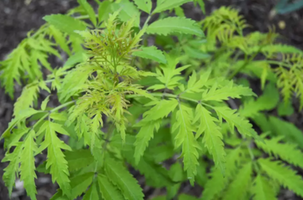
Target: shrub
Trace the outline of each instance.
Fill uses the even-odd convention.
[[[243,30],[248,26],[242,16],[233,8],[221,7],[199,23],[185,17],[181,5],[191,0],[158,0],[154,10],[151,0],[117,1],[98,1],[99,8],[97,14],[86,0],[78,0],[79,6],[66,14],[52,14],[44,17],[46,24],[23,40],[1,65],[1,81],[7,93],[14,98],[14,83],[27,83],[14,106],[13,119],[1,137],[5,142],[6,155],[2,162],[9,162],[3,177],[11,195],[16,179],[23,181],[27,194],[32,200],[36,199],[36,172],[50,174],[53,182],[58,184],[59,189],[52,199],[74,199],[81,195],[85,199],[121,199],[136,200],[145,198],[142,188],[130,172],[129,168],[134,168],[146,178],[144,184],[154,188],[166,188],[166,195],[154,199],[196,199],[188,194],[180,194],[181,184],[188,181],[192,186],[199,185],[203,190],[201,196],[203,200],[220,199],[250,199],[263,200],[276,199],[282,186],[303,197],[303,179],[293,168],[303,168],[303,135],[295,126],[267,112],[276,109],[280,116],[291,115],[294,111],[291,102],[295,93],[303,106],[302,52],[294,47],[275,43],[277,36],[273,29],[266,33],[255,32],[245,35]],[[258,96],[252,90],[248,81],[240,73],[250,80],[259,79],[263,94]],[[68,58],[62,67],[53,67],[48,61],[49,55],[62,59],[65,54]],[[47,154],[46,160],[36,167],[35,157],[39,154]],[[200,0],[195,0],[198,5],[204,10],[204,3]],[[285,103],[279,102],[281,93]],[[47,91],[48,96],[40,100]],[[152,40],[155,45],[148,45]]]

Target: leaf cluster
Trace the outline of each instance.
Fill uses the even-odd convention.
[[[29,34],[1,65],[0,79],[9,95],[13,97],[15,83],[27,83],[15,104],[13,118],[7,129],[1,136],[5,143],[6,154],[2,162],[9,162],[4,171],[3,179],[11,195],[17,178],[23,181],[27,196],[35,200],[37,192],[35,182],[38,172],[51,175],[52,182],[58,184],[58,190],[51,200],[88,199],[139,200],[145,198],[142,185],[166,190],[165,194],[152,199],[198,199],[184,193],[181,186],[186,183],[203,188],[199,199],[211,200],[216,199],[254,199],[259,200],[277,199],[281,187],[291,190],[297,195],[303,197],[303,179],[293,168],[303,168],[302,132],[292,124],[270,114],[276,109],[279,116],[291,116],[294,110],[290,101],[294,92],[302,99],[301,51],[293,47],[274,43],[278,35],[272,30],[268,33],[255,32],[245,35],[243,30],[249,26],[234,8],[222,7],[200,22],[185,17],[182,5],[192,1],[188,0],[160,0],[153,6],[151,0],[138,0],[96,1],[99,7],[97,14],[87,0],[78,0],[79,6],[64,14],[54,14],[43,17],[47,23],[34,33]],[[248,81],[237,79],[240,73],[259,78],[262,95],[256,95]],[[55,68],[48,63],[48,56],[63,57],[62,53],[69,57],[63,65]],[[45,160],[38,164],[34,158],[40,154],[45,154]],[[203,0],[194,0],[200,7],[204,11]],[[45,67],[48,75],[44,80],[42,71]],[[140,18],[141,12],[148,13],[147,18]],[[144,176],[145,183],[137,180],[138,176]],[[286,103],[279,102],[281,93]],[[151,37],[155,43],[150,46]],[[242,104],[238,109],[236,101]],[[256,60],[258,54],[262,59]],[[53,100],[59,102],[55,106]],[[282,54],[281,60],[276,59]]]

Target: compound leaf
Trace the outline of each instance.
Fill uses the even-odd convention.
[[[107,157],[105,161],[105,168],[106,174],[109,180],[121,190],[124,197],[129,200],[143,200],[144,195],[140,186],[135,178],[131,175],[129,171],[124,168],[121,163],[119,163],[108,157]]]
[[[172,0],[174,1],[169,0],[165,0],[160,2],[158,0],[157,4],[158,4],[155,10],[154,9],[154,13],[158,13],[166,10],[172,9],[176,7],[178,7],[185,3],[192,1],[193,0]]]
[[[148,34],[153,34],[166,35],[174,33],[189,34],[195,35],[202,36],[204,35],[203,31],[197,26],[193,20],[185,18],[173,17],[168,17],[154,22],[150,25],[148,26],[147,31]]]
[[[301,148],[303,148],[303,134],[301,130],[297,128],[294,124],[288,122],[280,119],[276,117],[270,116],[269,118],[269,122],[271,129],[272,132],[277,134],[278,135],[284,136],[287,141],[296,144]]]
[[[94,175],[94,173],[93,172],[89,172],[84,174],[83,174],[72,178],[70,182],[72,190],[71,191],[71,195],[72,199],[75,199],[87,190],[87,189],[92,182]]]
[[[133,3],[128,1],[129,0],[123,0],[118,4],[113,4],[113,5],[117,10],[120,9],[122,10],[119,13],[119,19],[124,22],[127,22],[133,19],[135,20],[134,25],[138,27],[140,22],[140,12],[137,8]]]
[[[110,200],[122,200],[124,199],[118,191],[116,187],[110,182],[106,176],[102,175],[98,175],[98,183],[103,199]]]
[[[46,108],[49,101],[50,96],[48,96],[42,101],[41,106],[41,110],[45,111]]]
[[[172,165],[171,166],[168,173],[172,180],[176,183],[167,187],[167,199],[173,199],[177,194],[180,188],[181,184],[183,180],[184,175],[181,163],[177,162]]]
[[[104,20],[108,17],[110,12],[111,12],[111,8],[110,8],[112,4],[112,2],[108,1],[104,1],[100,3],[99,2],[98,15],[98,19],[99,23]]]
[[[39,90],[39,86],[37,82],[30,84],[25,87],[22,92],[21,96],[19,97],[14,105],[14,116],[17,117],[21,111],[23,111],[27,108],[32,107],[32,106],[34,102],[37,98],[37,94]]]
[[[241,148],[237,148],[228,153],[228,154],[226,158],[226,169],[225,176],[221,173],[219,168],[214,168],[212,172],[211,173],[211,179],[207,180],[206,184],[205,185],[202,197],[202,200],[211,200],[213,199],[219,194],[223,191],[226,186],[226,184],[235,172],[237,170],[237,166],[236,163],[239,162],[240,158]]]
[[[83,197],[83,200],[95,200],[100,199],[99,196],[97,186],[97,182],[94,181],[92,185],[91,185],[89,189],[85,194]]]
[[[130,135],[126,135],[126,139],[125,143],[123,143],[121,138],[119,137],[115,137],[114,142],[116,147],[121,148],[123,149],[122,154],[129,164],[130,164],[137,170],[142,174],[145,176],[147,184],[153,187],[163,187],[171,184],[171,181],[169,177],[168,178],[168,173],[166,169],[158,162],[153,160],[153,157],[151,152],[147,152],[149,153],[145,155],[147,156],[142,156],[138,164],[136,164],[133,145],[135,141],[135,137]]]
[[[160,124],[159,122],[155,122],[153,121],[146,124],[141,127],[139,132],[136,136],[136,142],[134,143],[135,149],[135,151],[134,156],[137,164],[139,163],[140,159],[140,158],[144,153],[144,152],[148,145],[149,140],[153,138],[155,128],[156,130],[159,128]]]
[[[85,0],[78,0],[78,2],[83,8],[89,16],[90,19],[94,25],[95,27],[97,24],[97,22],[94,10],[89,3]]]
[[[278,156],[283,160],[287,161],[287,162],[292,164],[301,168],[303,168],[303,153],[298,149],[296,144],[288,143],[290,142],[284,143],[279,143],[283,137],[284,136],[280,137],[276,137],[272,139],[265,139],[263,140],[265,141],[261,142],[256,141],[257,146],[265,151],[266,153],[273,154],[276,156]]]
[[[201,9],[204,15],[205,13],[205,5],[203,1],[204,0],[194,0],[195,4],[197,1],[198,3],[199,4]]]
[[[151,13],[150,12],[152,8],[152,4],[151,0],[134,0],[134,2],[137,6],[137,7],[147,13]]]
[[[187,171],[187,176],[193,186],[194,182],[194,179],[197,172],[198,158],[199,154],[197,150],[199,147],[197,142],[193,134],[192,119],[193,117],[191,109],[181,104],[180,106],[179,104],[179,109],[176,113],[176,118],[172,128],[173,132],[177,129],[177,135],[175,136],[175,140],[176,148],[182,145],[182,152],[184,167],[185,171]]]
[[[204,134],[203,139],[202,141],[205,146],[213,157],[216,165],[221,171],[224,174],[225,153],[224,149],[224,145],[222,141],[222,135],[218,128],[216,124],[217,119],[211,116],[210,112],[206,109],[200,104],[198,104],[196,108],[195,115],[196,115],[194,121],[199,121],[199,126],[196,137],[199,137],[203,132]]]
[[[60,133],[62,133],[66,132],[61,126],[52,122],[48,121],[46,121],[41,127],[39,131],[45,131],[45,139],[41,144],[41,148],[40,146],[39,151],[41,151],[45,148],[47,147],[47,154],[46,169],[50,169],[50,173],[52,177],[53,182],[57,181],[58,184],[62,190],[63,193],[70,197],[71,191],[69,176],[68,163],[65,158],[65,156],[62,151],[61,149],[67,150],[71,150],[72,149],[57,137],[56,131]]]
[[[156,105],[146,112],[145,112],[143,116],[144,116],[143,121],[142,119],[141,123],[145,122],[158,120],[168,116],[168,114],[172,112],[176,107],[178,105],[178,101],[175,99],[172,99],[168,100],[155,101],[152,103],[156,104]]]
[[[58,14],[51,14],[53,15],[48,15],[42,18],[46,21],[57,28],[63,32],[67,33],[71,35],[78,36],[78,34],[73,31],[84,31],[86,28],[86,24],[81,21],[72,17],[66,15]]]
[[[243,107],[242,106],[239,111],[243,117],[252,117],[256,115],[261,111],[268,110],[270,110],[276,107],[278,104],[280,98],[279,96],[279,92],[276,87],[276,86],[272,84],[267,84],[264,90],[264,93],[255,100],[251,99],[252,100],[245,101]]]
[[[250,96],[254,95],[254,94],[250,88],[241,86],[234,86],[232,81],[230,81],[227,85],[223,87],[218,89],[216,84],[209,90],[203,93],[202,98],[205,101],[217,101],[228,100],[229,96],[231,98],[241,98],[241,96]]]
[[[258,161],[261,166],[262,169],[267,173],[270,178],[276,181],[281,185],[291,190],[301,197],[303,197],[303,181],[301,176],[297,175],[295,171],[294,171],[288,167],[284,166],[283,167],[281,162],[277,161],[272,161],[268,159],[259,159]]]
[[[20,157],[22,152],[22,145],[20,142],[16,147],[12,153],[6,153],[5,158],[1,161],[4,162],[10,161],[9,165],[4,169],[3,179],[5,184],[8,189],[9,195],[11,198],[13,188],[15,184],[16,178],[16,174],[18,170],[20,161]]]
[[[36,167],[35,166],[35,161],[34,154],[37,150],[37,146],[34,139],[35,139],[35,133],[32,129],[28,134],[23,144],[22,156],[20,156],[21,165],[20,168],[20,173],[21,175],[20,180],[24,182],[24,186],[28,195],[29,196],[30,196],[32,200],[36,200],[36,196],[37,192],[35,182],[35,178],[37,178],[35,171]]]
[[[1,64],[6,66],[2,72],[0,76],[3,85],[4,85],[6,93],[8,93],[12,99],[13,97],[14,99],[14,83],[15,79],[20,85],[20,71],[29,71],[31,70],[26,70],[29,66],[28,59],[29,56],[26,51],[24,46],[27,42],[27,38],[21,42],[17,48],[12,51],[8,56],[7,60],[1,62]]]
[[[244,199],[248,190],[249,185],[250,185],[252,170],[252,163],[250,162],[243,166],[237,174],[234,179],[229,186],[223,198],[223,200],[229,200],[240,199]]]
[[[232,132],[234,128],[235,125],[240,133],[243,135],[250,136],[257,138],[258,136],[256,132],[252,127],[252,124],[249,123],[249,121],[239,116],[238,113],[234,113],[237,111],[235,110],[233,110],[227,107],[215,107],[215,110],[220,118],[224,118],[229,125],[231,129]]]
[[[149,47],[143,47],[138,50],[142,50],[141,51],[137,51],[132,54],[135,56],[136,56],[153,60],[160,63],[164,63],[165,64],[167,62],[165,56],[164,56],[162,51],[158,50],[155,46],[151,46]]]
[[[70,56],[71,54],[68,44],[65,38],[64,39],[64,35],[56,28],[54,27],[56,26],[50,25],[49,27],[51,35],[53,36],[56,42],[61,48],[63,50]]]
[[[65,154],[65,157],[68,163],[69,171],[72,172],[78,170],[87,166],[93,162],[94,160],[94,159],[91,153],[88,149],[81,149],[79,150],[67,151],[63,154]]]
[[[277,199],[271,185],[267,182],[269,181],[265,179],[265,178],[260,175],[259,175],[255,178],[254,183],[254,184],[252,188],[252,192],[254,195],[253,199],[256,200],[277,200]]]

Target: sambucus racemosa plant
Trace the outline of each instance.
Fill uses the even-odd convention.
[[[44,17],[47,23],[33,34],[29,34],[1,65],[1,81],[8,94],[13,98],[15,81],[27,83],[15,104],[13,118],[6,131],[2,134],[7,152],[2,162],[9,162],[3,177],[11,195],[17,177],[24,182],[24,186],[30,199],[36,199],[36,171],[50,174],[53,182],[58,184],[59,189],[52,199],[74,199],[82,195],[83,199],[126,199],[131,200],[144,199],[143,191],[137,181],[127,169],[131,166],[145,176],[145,184],[155,188],[166,188],[166,194],[153,199],[195,199],[195,197],[179,193],[181,183],[189,181],[191,185],[198,184],[203,188],[200,199],[250,199],[263,200],[276,199],[282,185],[303,198],[303,180],[294,170],[282,163],[284,161],[296,167],[303,168],[303,134],[292,125],[263,112],[277,107],[280,115],[289,115],[293,112],[290,102],[292,92],[298,94],[302,102],[302,52],[295,48],[274,43],[277,36],[274,32],[242,34],[246,24],[236,10],[223,7],[199,23],[185,17],[181,5],[191,0],[158,0],[153,10],[151,0],[117,1],[100,1],[97,15],[85,0],[79,0],[79,7],[72,9],[67,15],[55,14]],[[245,81],[235,78],[238,73],[260,78],[264,94],[257,98]],[[48,63],[48,56],[53,55],[60,58],[63,52],[69,57],[63,66],[54,68]],[[47,153],[45,162],[36,167],[35,155]],[[50,94],[41,103],[37,97],[43,89]],[[279,104],[279,94],[277,88],[281,88],[286,104]],[[249,118],[265,133],[259,134],[253,129]],[[57,107],[50,106],[49,100],[57,97],[60,103]],[[230,99],[240,99],[244,104],[236,110],[235,103]],[[151,35],[158,47],[145,45]],[[147,19],[141,25],[140,12],[148,13]],[[171,10],[175,15],[167,17],[166,10]],[[47,69],[47,78],[43,79],[43,69]],[[283,60],[278,60],[276,56],[282,53]],[[202,0],[195,0],[203,8]],[[61,55],[55,46],[60,47]],[[157,12],[161,14],[156,21]]]

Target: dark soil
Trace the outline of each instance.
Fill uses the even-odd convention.
[[[56,13],[64,13],[69,9],[77,6],[76,0],[0,0],[0,60],[4,59],[19,43],[26,35],[28,31],[36,29],[44,23],[42,17],[49,14]],[[272,11],[278,0],[210,0],[205,2],[207,14],[223,5],[227,6],[231,6],[240,10],[240,12],[251,26],[248,31],[255,31],[268,32],[269,28],[275,26],[277,32],[281,34],[285,42],[303,50],[303,9],[284,15],[274,15]],[[6,129],[7,125],[11,119],[14,101],[9,98],[4,92],[0,84],[0,134]],[[38,193],[37,200],[46,200],[50,198],[57,188],[52,184],[49,176],[41,176],[37,181]],[[192,4],[186,4],[184,7],[187,16],[200,21],[204,16],[199,9],[194,8]],[[24,190],[22,184],[18,183],[13,193],[13,200],[28,200]],[[288,191],[282,191],[279,200],[292,200],[301,199],[294,196],[294,194]],[[0,200],[8,200],[7,191],[0,180]],[[0,160],[4,157],[3,140],[0,143]],[[2,177],[4,165],[6,164],[0,163],[0,177]],[[148,193],[156,193],[160,191],[149,192]],[[21,89],[17,90],[20,94]],[[191,192],[196,193],[196,191]]]

